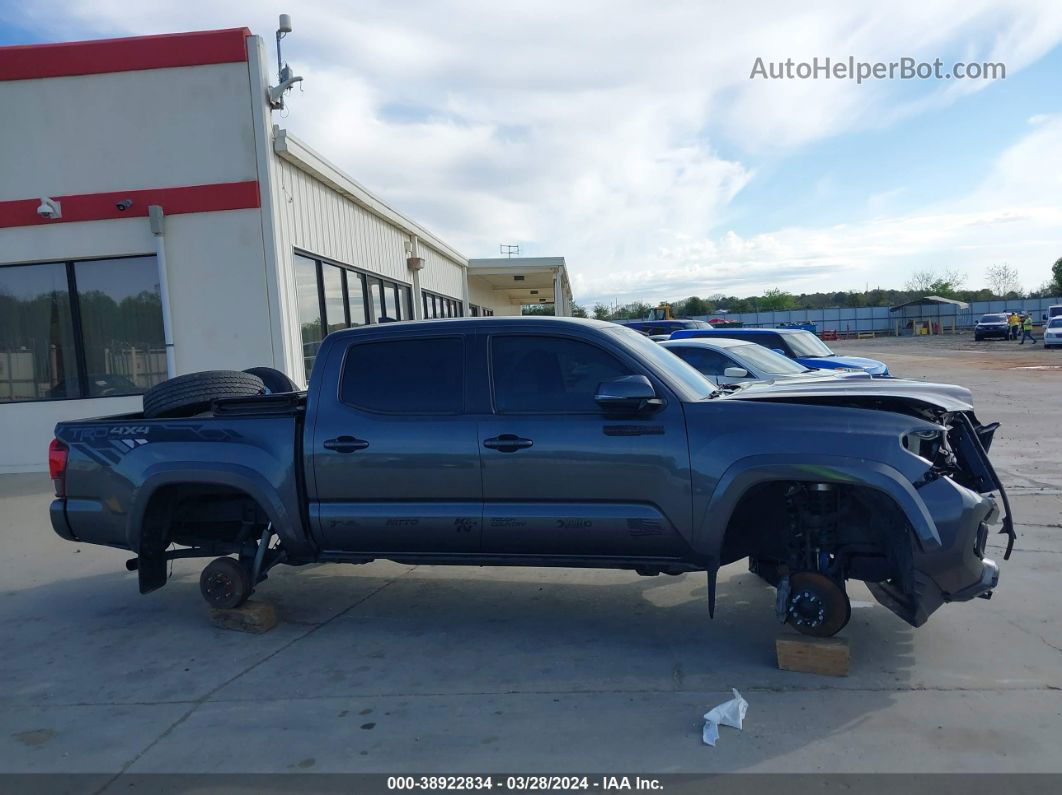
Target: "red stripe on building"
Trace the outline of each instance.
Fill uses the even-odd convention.
[[[247,61],[246,37],[252,35],[248,28],[230,29],[74,42],[56,43],[0,48],[0,81],[58,77]]]
[[[179,187],[50,197],[61,204],[61,218],[49,219],[38,215],[37,210],[41,203],[39,198],[0,202],[0,228],[56,224],[74,222],[107,220],[147,216],[149,205],[156,204],[161,206],[166,215],[260,208],[259,184],[254,180],[245,182],[225,183]],[[129,199],[133,202],[125,211],[118,209],[118,203]]]

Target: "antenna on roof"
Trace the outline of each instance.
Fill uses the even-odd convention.
[[[510,258],[515,255],[520,256],[520,248],[519,244],[500,244],[499,248],[501,253]]]
[[[303,81],[302,76],[294,76],[288,64],[283,61],[281,51],[281,40],[292,31],[291,17],[287,14],[280,14],[279,23],[276,33],[276,37],[278,72],[278,85],[269,87],[268,92],[270,108],[277,110],[284,109],[284,94],[293,87],[294,83]]]

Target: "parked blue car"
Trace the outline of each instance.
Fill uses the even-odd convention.
[[[753,342],[778,352],[810,368],[825,369],[857,369],[865,371],[874,377],[891,377],[887,365],[880,361],[862,357],[837,355],[815,335],[807,331],[795,329],[774,329],[737,328],[733,329],[694,329],[678,330],[671,334],[671,340],[695,337],[721,337]]]
[[[618,324],[640,332],[648,336],[670,334],[682,330],[712,329],[711,325],[704,321],[685,319],[674,319],[670,320],[649,320],[625,321]]]

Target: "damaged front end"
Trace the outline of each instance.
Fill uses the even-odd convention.
[[[984,556],[991,526],[1002,519],[1000,533],[1008,536],[1003,560],[1010,558],[1016,536],[1007,494],[987,455],[999,423],[980,425],[971,410],[949,412],[935,418],[940,431],[920,430],[904,437],[903,444],[909,451],[930,462],[930,466],[914,486],[933,520],[940,544],[914,544],[912,576],[905,581],[893,580],[866,583],[877,600],[914,626],[921,626],[943,603],[965,601],[978,597],[989,599],[998,582],[999,570],[996,562]]]

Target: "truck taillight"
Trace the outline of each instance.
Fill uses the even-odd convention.
[[[53,482],[56,497],[65,497],[65,479],[68,455],[68,448],[65,443],[57,439],[53,439],[49,446],[48,456],[50,476]]]

